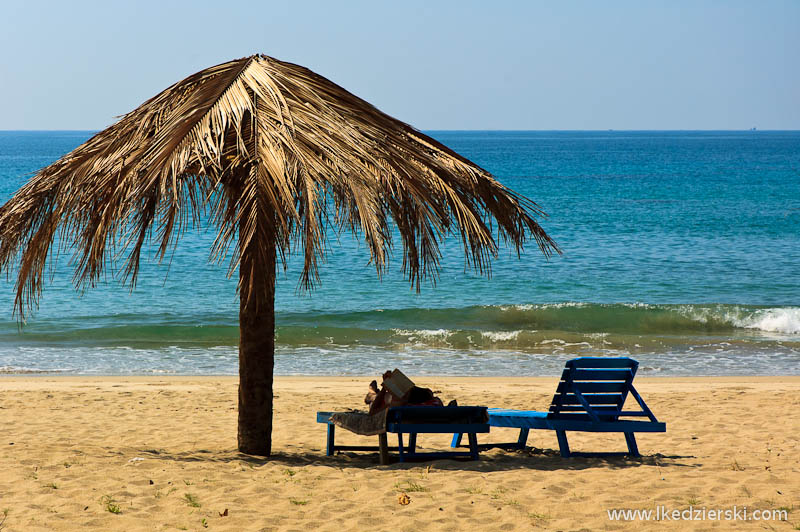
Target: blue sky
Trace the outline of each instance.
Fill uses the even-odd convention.
[[[279,1],[85,1],[57,2],[2,0],[0,22],[0,129],[99,129],[182,77],[213,64],[259,52],[309,67],[394,116],[423,129],[800,129],[800,1],[537,2],[533,1]]]

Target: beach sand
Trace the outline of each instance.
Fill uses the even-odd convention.
[[[23,377],[0,378],[0,510],[8,515],[0,531],[75,530],[400,530],[556,530],[711,529],[794,530],[800,521],[800,377],[638,378],[637,387],[657,416],[667,423],[667,434],[639,434],[640,459],[560,458],[553,431],[532,431],[528,443],[534,449],[522,452],[488,451],[476,463],[447,460],[379,466],[377,454],[343,454],[325,457],[325,427],[315,422],[315,411],[360,407],[369,378],[285,377],[276,379],[276,403],[273,457],[265,461],[236,453],[236,378],[227,377]],[[417,384],[439,390],[444,401],[512,408],[545,409],[557,378],[482,378],[418,377]],[[609,521],[608,508],[654,509],[658,506],[681,510],[686,508],[788,510],[788,521],[672,521],[653,523]],[[622,434],[571,434],[572,450],[624,450]],[[421,435],[420,447],[446,449],[449,436]],[[515,431],[495,429],[479,441],[514,440]],[[340,430],[339,441],[372,445],[377,438],[353,436]],[[408,506],[397,503],[402,492],[411,497]]]

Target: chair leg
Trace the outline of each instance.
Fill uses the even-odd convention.
[[[454,433],[451,445],[452,448],[456,448],[460,446],[461,444],[462,437],[462,433]]]
[[[468,433],[468,438],[471,458],[474,460],[478,460],[479,457],[477,439],[477,433]]]
[[[388,465],[389,461],[388,442],[387,435],[385,432],[378,435],[379,439],[380,465]]]
[[[408,448],[408,452],[413,454],[416,450],[416,447],[417,433],[410,433],[409,436]]]
[[[566,458],[570,457],[570,451],[566,433],[566,431],[562,430],[556,430],[556,433],[560,449],[560,453],[562,457]]]
[[[626,432],[624,433],[628,448],[628,454],[634,457],[638,457],[640,456],[634,433],[632,432]]]
[[[332,423],[327,423],[327,441],[326,456],[333,456],[335,449],[335,425]]]
[[[529,433],[529,429],[520,429],[520,432],[518,440],[518,444],[519,449],[525,449]]]
[[[402,462],[404,461],[404,450],[402,433],[398,432],[398,447],[399,461]]]

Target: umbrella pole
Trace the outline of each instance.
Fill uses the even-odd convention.
[[[276,252],[275,246],[273,242],[264,244],[265,264],[258,264],[257,254],[243,249],[240,264],[240,317],[239,370],[240,380],[238,398],[238,447],[240,452],[253,455],[270,456],[271,450],[273,407],[274,329],[274,307]],[[250,301],[246,300],[247,286],[251,286]]]

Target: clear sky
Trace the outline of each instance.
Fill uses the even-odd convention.
[[[704,1],[554,2],[483,0],[325,1],[171,1],[70,1],[0,0],[0,129],[100,129],[172,83],[196,71],[230,59],[260,53],[308,66],[397,118],[424,129],[800,129],[800,1]]]

